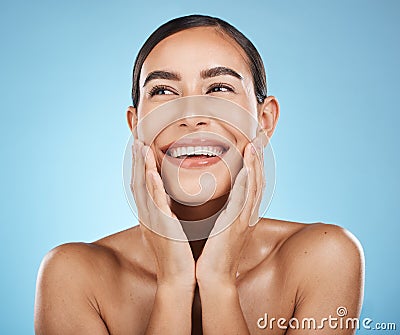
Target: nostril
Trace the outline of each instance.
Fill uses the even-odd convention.
[[[192,127],[190,128],[204,126],[208,125],[208,120],[206,120],[198,118],[194,118],[190,117],[191,118],[185,118],[179,121],[179,127]]]

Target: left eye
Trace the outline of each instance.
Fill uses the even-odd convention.
[[[170,95],[174,93],[169,90],[165,88],[160,88],[158,89],[153,90],[150,94],[151,96],[158,95]]]
[[[212,87],[207,91],[207,93],[222,92],[232,92],[233,90],[232,88],[226,85],[216,85]]]

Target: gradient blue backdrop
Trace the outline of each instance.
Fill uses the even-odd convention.
[[[362,243],[366,257],[366,286],[362,316],[379,321],[396,322],[399,329],[399,222],[398,199],[399,184],[398,129],[400,121],[398,103],[400,69],[400,2],[396,1],[191,1],[142,1],[1,1],[0,7],[1,61],[1,162],[0,260],[2,267],[0,282],[0,334],[33,334],[33,311],[36,275],[41,259],[51,248],[68,241],[91,241],[137,224],[124,197],[122,181],[122,156],[129,133],[124,110],[130,103],[131,68],[138,49],[150,33],[163,22],[180,15],[195,13],[216,15],[233,23],[253,41],[264,58],[267,69],[270,93],[278,97],[281,105],[281,117],[272,141],[277,161],[277,178],[276,191],[268,213],[269,217],[296,221],[336,223],[352,231]],[[360,331],[359,334],[372,334],[374,331]]]

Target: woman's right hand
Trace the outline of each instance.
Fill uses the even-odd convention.
[[[195,274],[195,263],[191,249],[186,236],[180,223],[175,214],[171,210],[168,203],[168,196],[165,191],[161,177],[158,172],[153,151],[149,146],[145,146],[142,142],[136,140],[132,147],[133,151],[131,189],[137,206],[140,226],[144,238],[153,254],[157,270],[157,286],[161,285],[169,287],[174,287],[194,289],[196,283]]]

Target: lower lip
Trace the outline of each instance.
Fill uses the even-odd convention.
[[[211,157],[203,156],[196,156],[189,158],[176,158],[169,156],[165,154],[165,157],[172,163],[182,168],[200,168],[207,167],[213,165],[217,163],[221,160],[221,157],[217,156],[209,156]],[[223,156],[226,152],[222,155]]]

